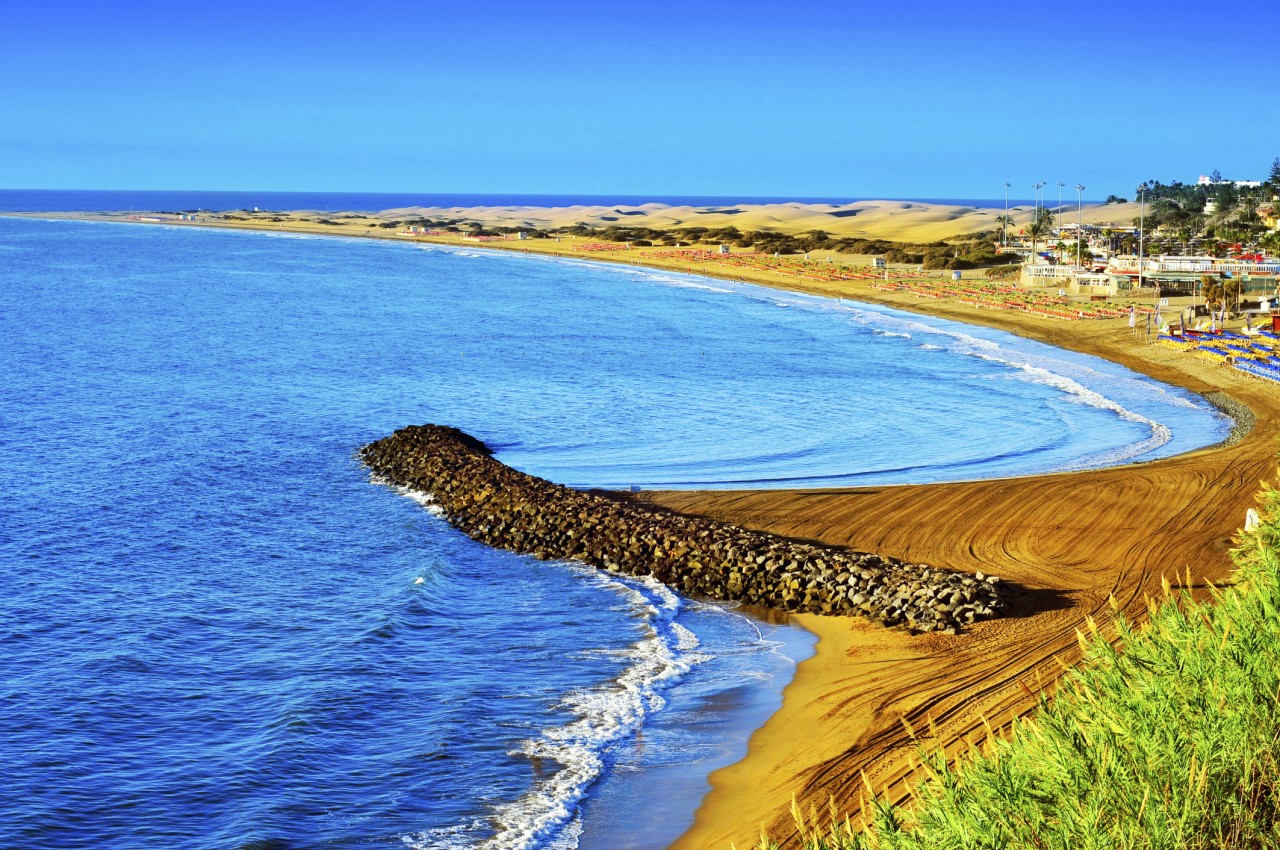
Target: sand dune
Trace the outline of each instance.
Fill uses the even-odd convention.
[[[595,227],[622,224],[663,229],[685,226],[721,227],[734,226],[743,231],[762,230],[796,234],[819,229],[837,236],[927,242],[999,228],[996,218],[1004,213],[1003,208],[985,208],[904,201],[862,201],[844,205],[789,203],[719,207],[698,207],[649,204],[638,206],[584,206],[548,207],[494,206],[462,208],[414,207],[383,211],[382,218],[424,217],[478,221],[488,225],[546,229],[583,223]],[[1085,224],[1113,223],[1127,227],[1138,213],[1136,204],[1112,205],[1091,204],[1082,208],[1080,218]],[[1010,207],[1010,214],[1018,226],[1032,218],[1032,207]],[[1075,221],[1075,207],[1069,207],[1064,214],[1066,221]]]
[[[794,202],[772,204],[699,207],[650,203],[637,206],[582,205],[557,207],[510,206],[446,207],[402,207],[373,213],[353,211],[295,211],[259,214],[250,221],[208,219],[203,224],[266,229],[312,229],[321,219],[331,223],[320,227],[320,232],[386,236],[386,232],[370,232],[370,224],[418,218],[479,222],[483,225],[543,230],[569,227],[580,223],[596,228],[611,226],[640,226],[663,230],[696,226],[715,228],[733,226],[744,232],[759,230],[796,235],[819,229],[836,237],[879,239],[927,243],[1001,228],[996,219],[1004,213],[1004,207],[978,207],[889,200],[876,200],[837,204],[809,204]],[[1078,216],[1083,223],[1129,227],[1138,215],[1138,204],[1105,205],[1095,204],[1083,207]],[[1016,229],[1033,218],[1033,207],[1015,206],[1008,209]],[[1076,221],[1075,208],[1067,205],[1063,217],[1065,224]],[[93,213],[85,217],[109,218],[121,215]],[[282,218],[290,227],[281,228],[274,218]]]

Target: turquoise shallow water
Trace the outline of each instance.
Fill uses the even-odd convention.
[[[675,596],[660,587],[488,550],[455,533],[408,495],[372,484],[353,454],[360,445],[411,422],[445,422],[477,434],[514,467],[576,486],[756,486],[939,480],[1068,468],[1171,454],[1222,438],[1226,424],[1202,402],[1112,366],[990,332],[869,308],[686,277],[511,255],[256,234],[0,219],[0,567],[6,580],[0,627],[0,847],[660,847],[687,823],[712,767],[740,756],[747,732],[767,716],[807,641],[798,633]]]

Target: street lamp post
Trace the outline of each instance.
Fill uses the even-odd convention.
[[[1036,209],[1034,222],[1039,225],[1041,218],[1041,205],[1042,191],[1045,185],[1045,181],[1039,181],[1032,185],[1036,193]],[[1033,261],[1038,262],[1038,252],[1033,250]],[[1033,238],[1033,247],[1035,241]]]
[[[1060,225],[1063,203],[1063,190],[1066,184],[1062,181],[1058,181],[1059,193],[1059,205],[1056,211],[1057,215],[1059,218],[1059,237],[1060,235]]]
[[[1139,290],[1143,287],[1143,264],[1144,242],[1145,187],[1145,182],[1140,188],[1140,222],[1139,245],[1139,258],[1138,276]]]
[[[1036,191],[1036,221],[1041,221],[1041,212],[1043,197],[1043,190],[1046,185],[1045,181],[1039,181],[1032,186]]]
[[[1086,187],[1081,184],[1077,184],[1075,188],[1078,194],[1077,225],[1077,248],[1076,257],[1077,265],[1082,265],[1082,257],[1081,242],[1082,238],[1081,221],[1082,192]]]
[[[1008,191],[1012,184],[1006,181],[1004,184],[1005,202],[1005,214],[1003,223],[1002,242],[1002,247],[1007,247],[1007,227],[1009,218],[1008,215]]]

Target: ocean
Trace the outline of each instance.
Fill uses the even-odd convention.
[[[486,441],[504,463],[576,487],[761,487],[940,481],[1079,468],[1164,457],[1223,439],[1230,424],[1200,399],[1117,366],[998,333],[884,309],[681,275],[517,254],[295,235],[0,218],[0,562],[5,588],[0,628],[0,846],[18,848],[298,848],[308,847],[661,848],[689,825],[711,770],[739,759],[813,641],[782,619],[681,597],[659,585],[485,548],[448,527],[418,495],[375,483],[355,457],[359,446],[408,423],[453,424]]]
[[[81,211],[226,211],[259,208],[265,210],[377,211],[414,206],[439,207],[510,206],[635,206],[650,203],[698,206],[727,206],[735,204],[789,203],[846,204],[875,198],[832,197],[822,198],[708,196],[554,195],[492,194],[293,192],[174,190],[30,190],[0,189],[0,212]],[[991,208],[1003,207],[1004,199],[903,199],[932,203]],[[1035,201],[1010,199],[1009,206],[1030,205]]]

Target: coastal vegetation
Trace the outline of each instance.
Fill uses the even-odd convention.
[[[1224,178],[1216,169],[1204,180],[1195,184],[1185,184],[1177,180],[1167,184],[1156,179],[1145,181],[1135,189],[1135,195],[1149,202],[1141,224],[1151,231],[1151,253],[1172,251],[1223,254],[1228,244],[1249,244],[1280,249],[1280,243],[1274,239],[1276,200],[1280,195],[1280,158],[1276,158],[1264,181],[1238,181]]]
[[[822,251],[857,256],[883,256],[888,263],[920,265],[929,270],[969,269],[1016,264],[1022,259],[1015,254],[996,253],[999,231],[987,230],[944,240],[919,242],[837,236],[818,229],[797,233],[768,230],[742,230],[732,225],[713,228],[695,225],[664,228],[618,223],[598,227],[582,222],[566,226],[542,229],[522,226],[488,224],[475,219],[411,216],[367,223],[367,227],[396,231],[414,227],[467,237],[513,237],[521,233],[525,239],[584,238],[603,244],[613,243],[635,247],[687,247],[728,245],[762,254],[799,255]],[[228,213],[221,216],[227,221],[253,221],[256,215]],[[1045,233],[1053,220],[1047,208],[1037,218]],[[318,224],[336,225],[340,222],[324,217]]]
[[[1017,262],[1018,256],[1011,254],[997,254],[994,247],[996,234],[992,231],[973,234],[955,240],[921,243],[837,237],[819,229],[797,234],[758,230],[743,232],[732,226],[720,228],[684,227],[664,230],[645,227],[610,226],[598,229],[580,225],[572,229],[572,235],[587,236],[606,242],[657,245],[672,247],[727,244],[765,254],[792,255],[826,251],[849,255],[884,256],[891,263],[923,265],[927,269],[966,269]]]
[[[1016,263],[1021,259],[1016,254],[998,254],[995,249],[996,231],[985,231],[950,240],[923,243],[872,239],[837,237],[819,229],[797,234],[763,230],[743,231],[733,226],[714,228],[694,226],[661,229],[644,226],[614,225],[599,227],[578,223],[568,227],[540,230],[507,226],[484,226],[479,223],[443,222],[424,219],[392,222],[392,226],[410,226],[435,227],[457,233],[461,232],[460,223],[467,227],[466,236],[494,236],[524,233],[526,238],[541,239],[569,236],[591,239],[600,243],[628,244],[634,247],[683,247],[731,245],[764,254],[797,255],[823,251],[862,256],[884,256],[889,263],[921,265],[928,270],[968,269]]]
[[[1233,556],[1237,569],[1232,587],[1209,587],[1208,601],[1195,599],[1189,574],[1175,586],[1164,581],[1165,600],[1148,603],[1150,622],[1140,629],[1118,614],[1107,627],[1089,619],[1079,639],[1084,650],[1084,666],[1064,674],[1052,699],[1041,690],[1036,713],[1015,722],[1006,736],[993,733],[954,761],[937,749],[920,749],[922,782],[908,810],[892,806],[865,790],[862,824],[792,807],[796,826],[805,850],[919,850],[942,847],[961,848],[1268,848],[1280,846],[1280,649],[1280,493],[1267,487],[1261,496],[1263,521],[1244,533]],[[762,838],[760,849],[779,846]]]

